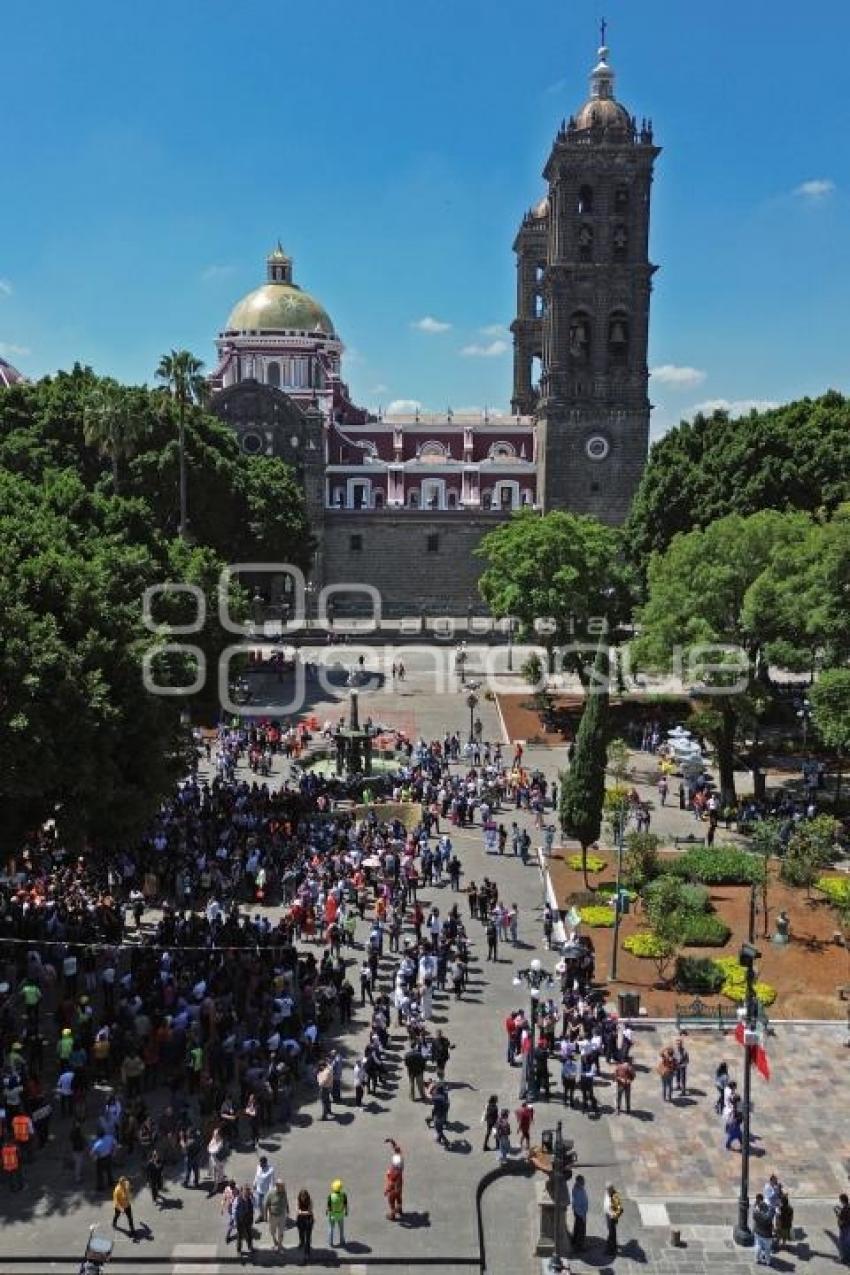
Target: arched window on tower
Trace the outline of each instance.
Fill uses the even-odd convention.
[[[280,388],[281,382],[281,372],[279,363],[275,362],[270,362],[267,366],[267,373],[266,378],[269,385]]]
[[[615,193],[614,204],[615,212],[619,215],[623,215],[628,212],[630,195],[628,187],[622,185],[617,187]]]
[[[625,261],[628,256],[628,233],[627,228],[623,225],[617,225],[614,230],[613,235],[613,256],[615,261]]]
[[[578,252],[579,260],[585,262],[593,261],[594,232],[591,225],[584,223],[579,226],[578,233]]]
[[[609,317],[608,332],[608,349],[611,360],[617,363],[625,363],[628,357],[629,339],[629,327],[627,315],[621,311],[616,311]]]
[[[536,318],[541,318],[544,316],[545,308],[545,303],[543,295],[539,292],[536,292],[534,296],[534,313]]]
[[[577,202],[577,211],[579,215],[584,216],[592,213],[594,200],[593,189],[588,185],[583,185],[580,189]]]
[[[576,363],[587,363],[590,357],[591,349],[591,324],[589,315],[584,312],[576,312],[571,316],[569,330],[569,352],[572,361]]]

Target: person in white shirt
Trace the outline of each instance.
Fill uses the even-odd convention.
[[[257,1221],[264,1219],[266,1201],[276,1181],[276,1173],[274,1168],[269,1162],[267,1157],[263,1155],[259,1159],[254,1179],[254,1199]]]

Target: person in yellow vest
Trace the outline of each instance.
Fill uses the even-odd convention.
[[[12,1118],[12,1133],[16,1144],[20,1150],[22,1159],[30,1160],[32,1154],[34,1131],[34,1127],[30,1116],[25,1113],[19,1113]]]
[[[113,1191],[113,1204],[114,1208],[113,1227],[117,1229],[118,1221],[122,1213],[126,1215],[129,1227],[130,1238],[135,1238],[135,1230],[131,1204],[132,1198],[130,1183],[128,1178],[121,1176]]]
[[[4,1175],[12,1191],[23,1190],[24,1184],[22,1175],[20,1154],[17,1144],[10,1140],[4,1144],[0,1153],[0,1161]]]

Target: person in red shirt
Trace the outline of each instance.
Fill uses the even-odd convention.
[[[530,1154],[530,1132],[534,1117],[534,1111],[530,1104],[525,1099],[515,1113],[520,1140],[520,1150],[524,1148]]]

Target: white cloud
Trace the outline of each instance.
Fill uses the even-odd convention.
[[[687,419],[700,413],[706,416],[710,416],[717,411],[724,411],[732,418],[748,415],[752,410],[765,411],[773,409],[779,406],[778,401],[768,400],[751,399],[731,400],[719,398],[696,404],[683,414]]]
[[[201,272],[201,279],[205,282],[212,282],[227,278],[233,275],[235,271],[235,266],[228,264],[220,264],[212,263],[204,268]]]
[[[391,415],[408,415],[422,410],[422,404],[420,401],[411,399],[397,399],[390,402],[385,409],[386,414]]]
[[[651,376],[657,383],[684,388],[693,387],[704,382],[707,375],[705,371],[689,366],[679,366],[671,364],[667,364],[651,369]]]
[[[389,386],[383,383],[379,383],[372,387],[370,393],[375,394],[379,394],[388,392]]]
[[[10,281],[4,278],[0,278],[0,294],[7,296],[13,295],[13,287]]]
[[[831,179],[812,179],[804,182],[796,188],[793,193],[797,196],[814,201],[821,200],[836,190],[835,182]]]
[[[30,348],[7,342],[0,341],[0,355],[7,358],[20,357],[25,357],[31,354]]]
[[[508,334],[508,329],[504,324],[496,323],[479,328],[479,330],[482,335],[493,338],[505,338]]]
[[[460,352],[463,357],[480,357],[485,358],[498,357],[506,353],[509,348],[508,342],[503,339],[496,339],[485,345],[473,343],[462,348]]]
[[[429,334],[439,334],[450,330],[452,326],[451,323],[438,320],[432,316],[427,315],[422,318],[411,323],[411,327],[419,331]]]

